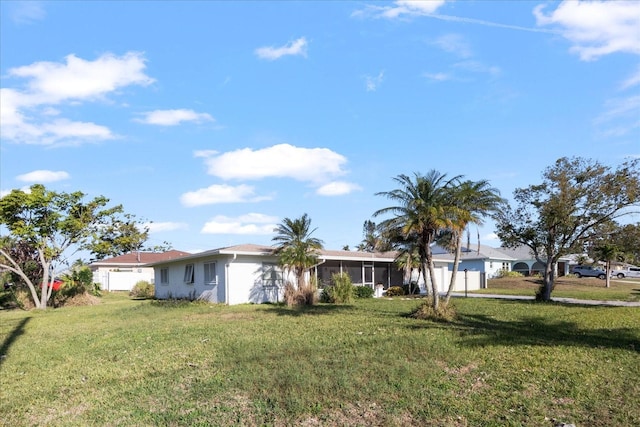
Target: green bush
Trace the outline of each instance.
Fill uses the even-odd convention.
[[[374,295],[374,289],[368,286],[354,286],[354,294],[355,298],[372,298]]]
[[[148,282],[143,280],[136,283],[132,289],[129,294],[132,297],[137,298],[150,299],[154,298],[155,294],[155,289],[154,285]]]
[[[387,297],[400,296],[404,295],[405,293],[403,288],[399,286],[393,286],[388,288],[385,294]]]
[[[499,270],[495,277],[496,278],[512,278],[523,277],[525,276],[521,273],[516,271],[509,271],[504,269],[500,269],[502,270]]]
[[[321,301],[323,302],[341,304],[350,302],[354,296],[355,290],[356,287],[352,284],[351,280],[348,274],[344,273],[337,273],[332,275],[331,281],[331,285],[324,289],[321,295]]]
[[[334,302],[339,304],[342,303],[347,303],[351,301],[353,297],[354,293],[354,287],[351,281],[350,276],[346,273],[337,273],[332,275],[333,289],[333,294]]]

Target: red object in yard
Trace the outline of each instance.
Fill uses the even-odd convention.
[[[48,287],[53,287],[51,288],[55,291],[58,291],[62,285],[63,283],[63,281],[59,279],[55,278],[57,279],[54,279],[53,283],[49,283]]]

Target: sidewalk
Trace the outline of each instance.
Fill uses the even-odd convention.
[[[570,304],[599,306],[636,307],[640,307],[640,302],[618,301],[588,300],[569,298],[552,298],[552,302],[557,302]],[[467,293],[468,298],[489,298],[496,299],[519,300],[533,300],[536,298],[532,296],[512,295],[488,294]],[[451,293],[452,297],[460,297],[464,298],[466,294],[459,292]]]

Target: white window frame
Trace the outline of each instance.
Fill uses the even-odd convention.
[[[186,264],[185,267],[184,278],[184,282],[188,284],[193,284],[194,282],[194,264]]]
[[[169,282],[169,268],[167,267],[165,268],[161,268],[160,271],[160,284],[168,284]]]
[[[217,268],[216,262],[206,262],[208,263],[204,263],[203,267],[204,273],[204,281],[205,285],[215,285],[218,283]],[[209,277],[211,276],[210,266],[213,266],[213,277]]]

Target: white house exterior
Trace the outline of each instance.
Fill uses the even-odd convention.
[[[233,304],[275,302],[282,301],[284,284],[287,279],[278,265],[278,258],[274,253],[274,247],[249,244],[216,249],[176,259],[155,262],[148,265],[155,270],[155,296],[159,299],[184,298],[205,300],[215,303]],[[394,262],[397,253],[372,253],[353,251],[339,251],[321,250],[318,255],[318,264],[311,269],[321,287],[328,284],[333,273],[347,272],[355,285],[386,289],[391,286],[401,286],[404,280],[402,272],[397,269]],[[436,260],[436,280],[442,292],[447,290],[449,274],[446,260]],[[479,273],[467,279],[468,290],[480,289]],[[465,290],[464,277],[458,276],[456,290]],[[420,282],[421,290],[425,291],[424,283]]]
[[[478,247],[462,248],[458,271],[476,271],[482,273],[486,279],[497,277],[502,270],[519,272],[526,276],[533,275],[544,271],[544,265],[535,259],[531,253],[529,248],[524,246],[513,249],[502,248],[495,248],[483,245]],[[558,263],[557,269],[557,273],[560,277],[569,273],[569,258],[565,257],[561,257]],[[454,255],[445,252],[440,248],[434,248],[440,258],[445,258],[449,260],[449,270],[453,270],[453,265]]]
[[[169,260],[185,256],[190,254],[182,251],[172,250],[160,253],[150,252],[134,252],[94,262],[89,265],[93,273],[93,279],[94,283],[99,283],[102,290],[107,291],[130,291],[138,281],[147,281],[154,284],[154,268],[146,266],[146,264],[163,260]]]

